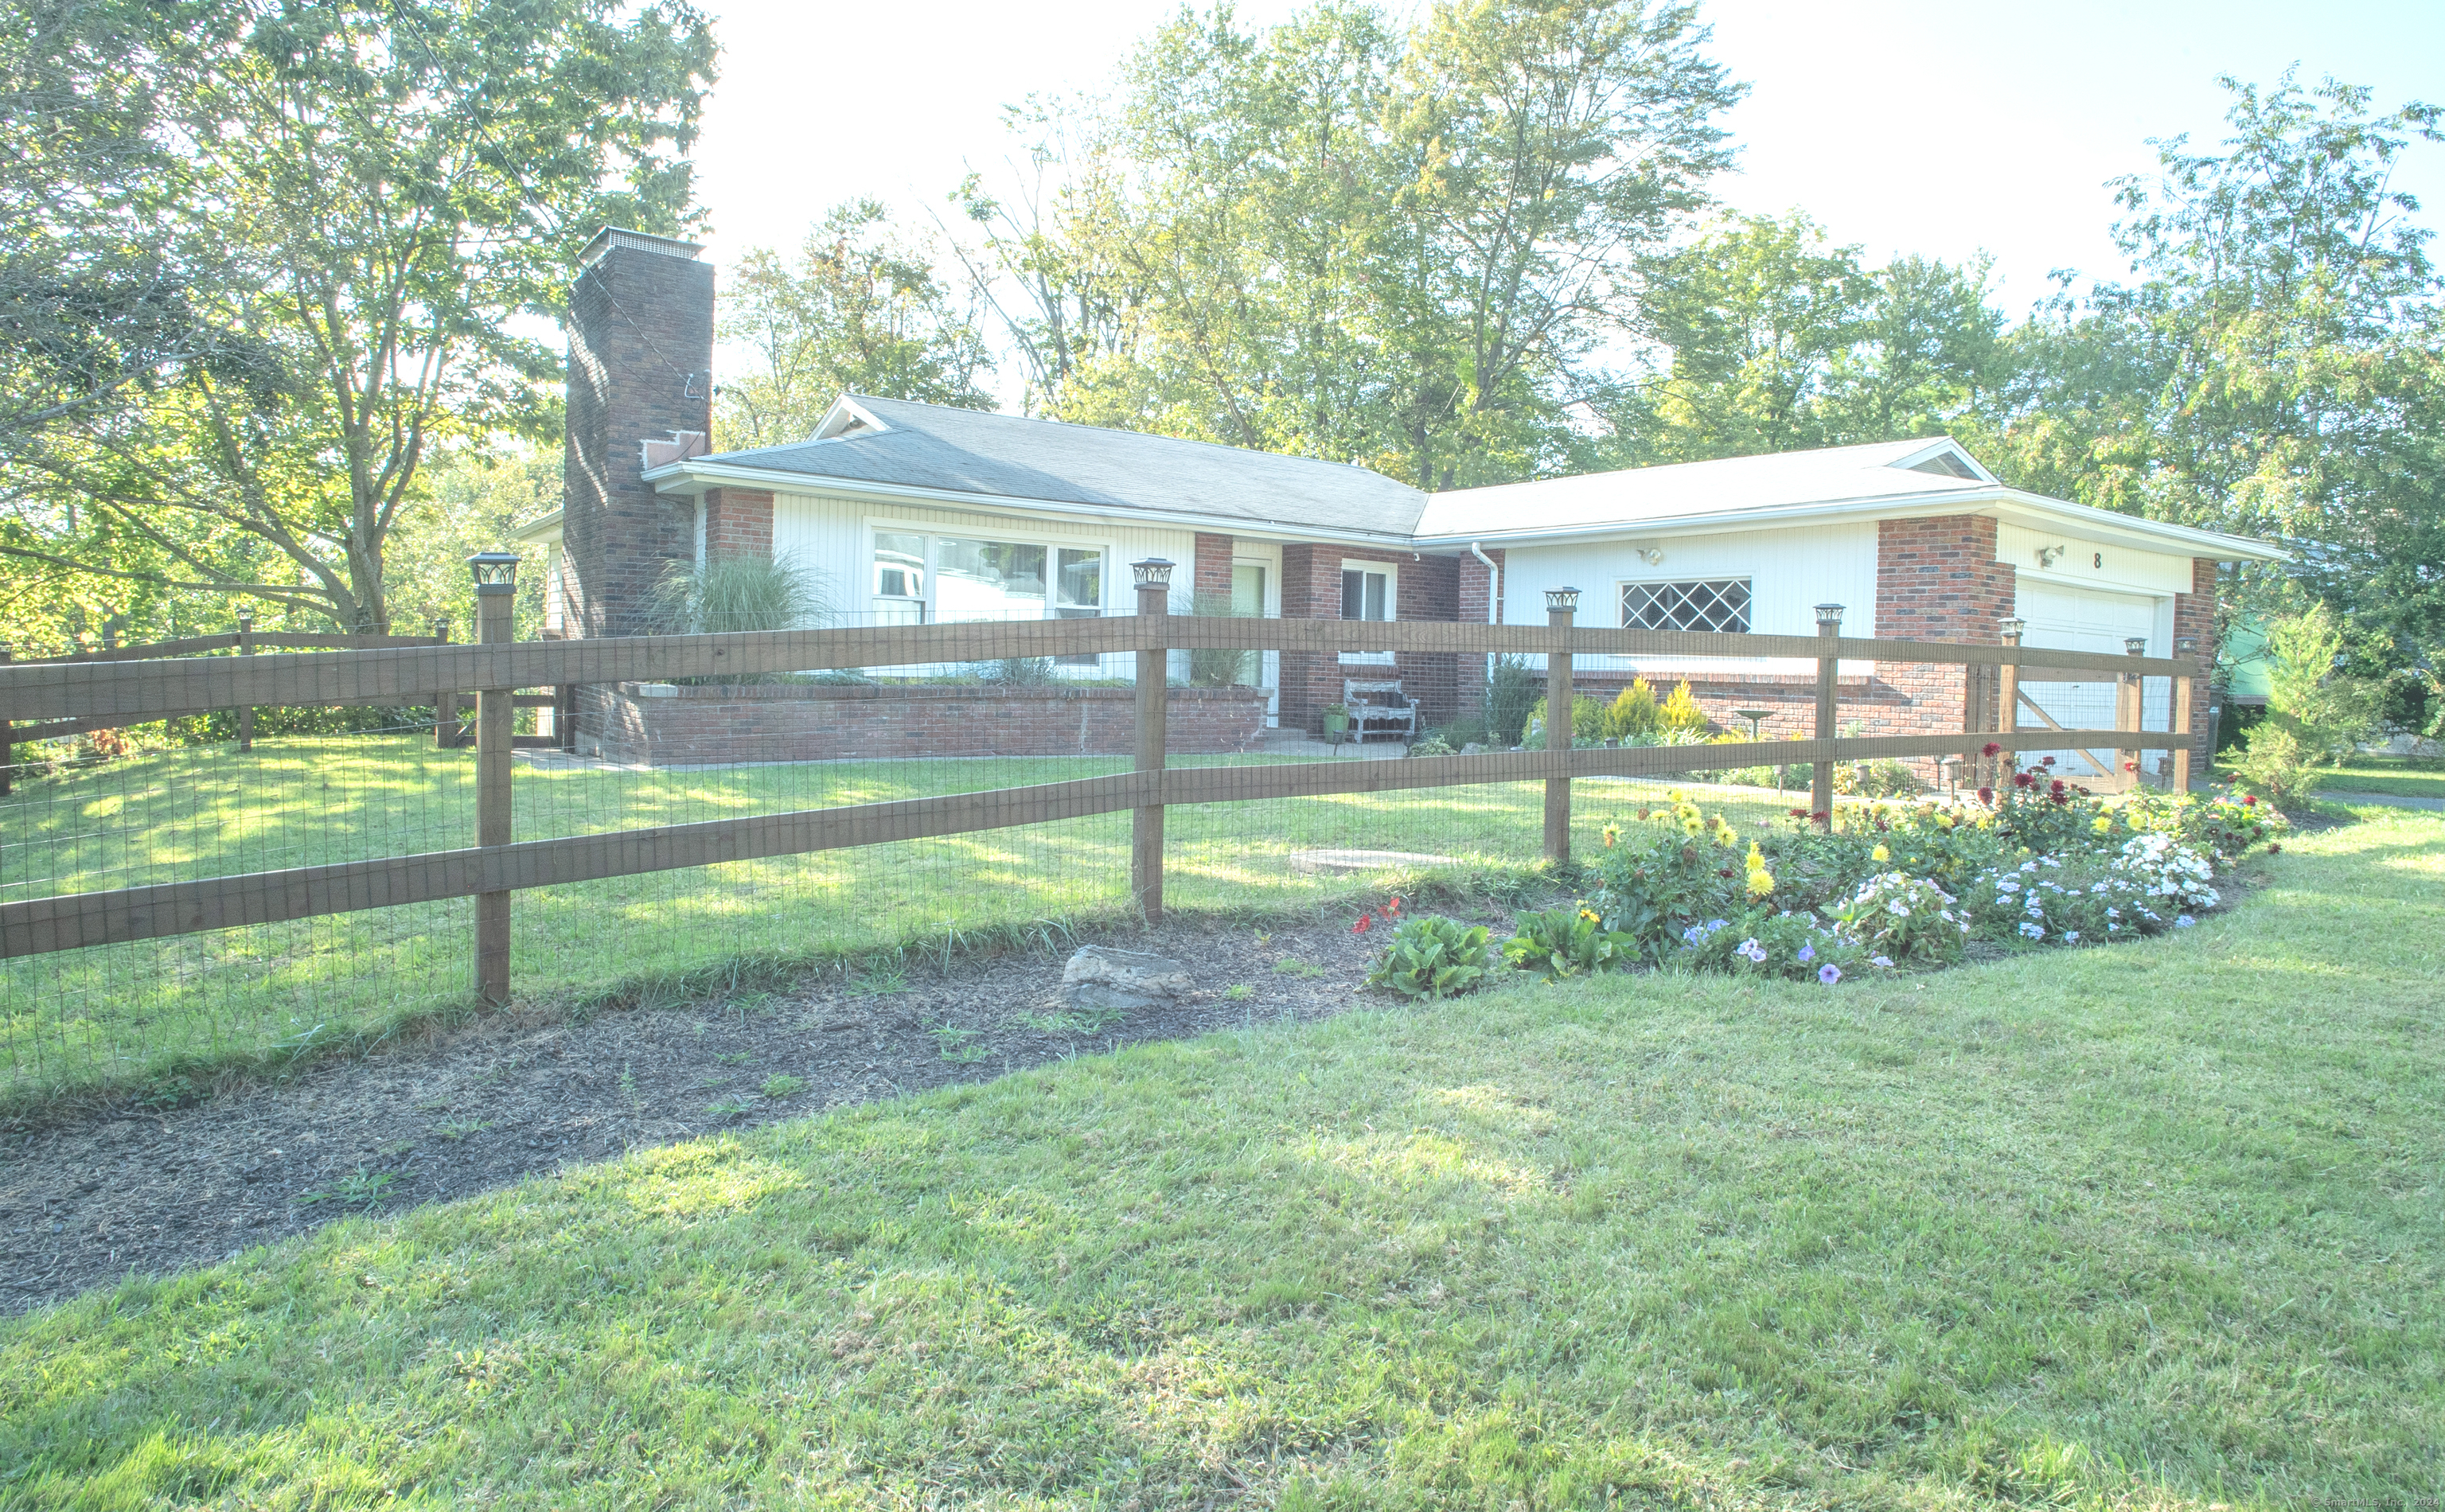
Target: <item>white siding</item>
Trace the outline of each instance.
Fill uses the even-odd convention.
[[[1619,589],[1624,583],[1746,577],[1751,587],[1751,631],[1762,634],[1815,635],[1814,604],[1831,601],[1848,606],[1844,629],[1855,635],[1873,634],[1877,529],[1874,522],[1686,535],[1638,534],[1591,543],[1509,549],[1503,562],[1503,619],[1510,624],[1543,624],[1546,616],[1543,595],[1548,588],[1576,585],[1581,591],[1578,624],[1615,626],[1620,624]],[[1718,670],[1814,672],[1814,662],[1711,660],[1691,665]],[[1630,659],[1590,658],[1583,663],[1590,670],[1627,669]],[[1661,551],[1662,560],[1652,565],[1638,556],[1639,550]],[[1642,670],[1669,670],[1673,663],[1651,661],[1637,663]]]
[[[2193,557],[2079,538],[2060,532],[2037,530],[2001,521],[1997,530],[1998,560],[2013,567],[2021,580],[2155,594],[2189,592],[2193,585]],[[2062,547],[2049,566],[2041,566],[2040,551]]]

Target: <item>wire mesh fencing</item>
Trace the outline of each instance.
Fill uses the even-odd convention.
[[[543,866],[512,880],[511,975],[522,1001],[573,1005],[760,989],[815,962],[997,933],[1055,939],[1083,921],[1124,918],[1145,904],[1136,809],[1163,814],[1158,870],[1166,906],[1201,913],[1298,909],[1447,868],[1526,868],[1558,851],[1548,788],[1568,774],[1564,849],[1593,854],[1605,830],[1680,789],[1748,830],[1807,812],[1815,753],[1851,788],[1923,792],[1962,778],[1933,754],[1945,740],[1894,736],[1897,698],[1870,644],[1836,669],[1772,637],[1665,637],[1674,654],[1581,654],[1566,711],[1547,708],[1554,666],[1524,627],[1362,625],[1270,620],[1222,627],[1169,621],[1155,649],[1131,624],[904,625],[879,614],[806,634],[712,630],[687,637],[497,646],[498,662],[444,662],[437,652],[298,657],[204,687],[170,663],[143,687],[181,707],[227,692],[348,697],[345,730],[265,717],[249,750],[205,727],[185,739],[91,734],[19,751],[0,810],[0,1091],[19,1099],[101,1086],[176,1095],[219,1068],[276,1060],[475,1005],[472,884],[433,885],[409,903],[314,873],[440,855],[470,856],[487,802],[505,804],[511,845]],[[450,697],[400,695],[471,667],[530,683],[503,791],[489,800]],[[233,927],[187,927],[144,889],[213,893],[215,879],[300,895],[346,885],[358,890]],[[9,684],[11,717],[128,704],[124,669]],[[1970,679],[1913,695],[1958,755],[1981,719]],[[555,865],[589,836],[646,849],[734,839],[669,860]],[[1815,746],[1819,672],[1834,675],[1839,719],[1879,722],[1855,738]],[[111,943],[37,945],[47,907]],[[857,829],[775,842],[772,826],[812,816]],[[905,659],[841,664],[872,647],[907,648]],[[621,674],[552,684],[574,666]],[[2171,719],[2170,682],[2150,709]]]

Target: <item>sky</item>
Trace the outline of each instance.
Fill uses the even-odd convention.
[[[2048,293],[2050,270],[2117,277],[2110,178],[2152,167],[2147,139],[2187,133],[2203,144],[2218,137],[2226,97],[2214,81],[2225,72],[2265,85],[2296,63],[2305,83],[2328,75],[2373,88],[2380,107],[2445,96],[2445,4],[2401,0],[2060,0],[2047,4],[1917,0],[1701,0],[1715,56],[1751,93],[1727,118],[1741,162],[1715,189],[1737,211],[1782,213],[1798,207],[1876,262],[1909,252],[1957,261],[1984,252],[1994,258],[1997,305],[2015,317]],[[724,60],[695,156],[718,266],[756,246],[794,247],[831,203],[871,194],[911,216],[937,211],[969,166],[993,174],[1013,150],[1002,109],[1030,96],[1102,90],[1133,43],[1179,7],[1170,0],[1068,0],[1051,8],[951,0],[918,6],[811,6],[790,0],[701,0],[714,16]],[[2420,196],[2426,224],[2445,215],[2445,146],[2415,148],[2398,182]],[[1299,8],[1283,0],[1241,0],[1242,22],[1276,22]]]

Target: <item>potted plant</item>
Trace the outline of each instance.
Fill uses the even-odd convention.
[[[1344,703],[1327,705],[1323,712],[1323,730],[1328,743],[1337,745],[1346,738],[1351,726],[1350,711]]]

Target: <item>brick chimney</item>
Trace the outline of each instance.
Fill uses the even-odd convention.
[[[586,247],[569,303],[563,532],[568,575],[568,625],[573,633],[590,637],[635,632],[645,596],[669,561],[693,562],[696,552],[694,505],[687,499],[657,495],[641,476],[649,464],[700,452],[710,428],[715,298],[713,267],[698,260],[699,245],[607,227]]]

